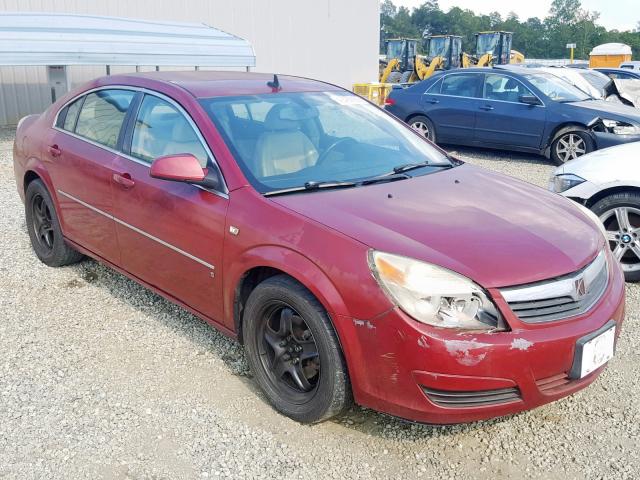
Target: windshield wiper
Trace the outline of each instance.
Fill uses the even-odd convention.
[[[453,166],[450,164],[445,164],[431,163],[428,161],[424,162],[414,163],[410,163],[394,167],[392,171],[387,173],[372,177],[361,182],[364,185],[371,183],[376,183],[380,181],[387,181],[398,180],[411,177],[407,175],[398,176],[409,171],[429,166],[434,167],[449,168]],[[458,161],[448,156],[447,157],[451,162]]]
[[[405,174],[392,172],[392,173],[383,174],[381,175],[368,178],[361,181],[359,185],[369,185],[377,183],[392,182],[394,181],[407,179],[411,178],[410,176]]]
[[[308,181],[303,186],[299,186],[265,192],[263,196],[271,196],[292,193],[325,189],[347,188],[359,185],[353,182],[335,181]]]
[[[393,173],[403,173],[412,170],[424,167],[430,165],[429,162],[421,162],[417,163],[411,163],[397,166],[393,168]]]

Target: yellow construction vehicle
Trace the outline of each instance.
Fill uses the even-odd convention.
[[[524,63],[525,58],[523,54],[515,50],[511,50],[513,36],[513,32],[497,31],[488,31],[476,33],[476,51],[474,56],[466,53],[462,54],[462,68],[475,67],[482,67],[496,65],[515,64]]]
[[[380,61],[380,76],[379,81],[382,83],[390,83],[407,82],[415,70],[415,58],[417,54],[418,39],[397,38],[386,40],[386,58]]]

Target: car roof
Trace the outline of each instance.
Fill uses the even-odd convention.
[[[273,93],[274,89],[266,83],[274,81],[274,74],[268,73],[238,72],[234,71],[160,71],[135,73],[114,75],[100,78],[99,82],[103,85],[116,84],[126,84],[151,88],[161,85],[175,85],[187,91],[196,98],[201,98],[225,96],[252,95]],[[285,75],[277,75],[280,87],[277,92],[296,92],[341,91],[340,87],[324,82],[301,77]]]

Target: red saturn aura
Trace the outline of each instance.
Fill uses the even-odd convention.
[[[353,402],[399,417],[436,424],[474,421],[533,408],[580,390],[595,379],[613,355],[624,314],[623,274],[610,252],[598,220],[589,211],[564,198],[518,180],[466,164],[451,157],[382,110],[346,90],[321,82],[288,76],[204,71],[118,75],[98,79],[68,94],[42,114],[25,117],[18,126],[14,146],[15,178],[25,205],[27,227],[35,254],[48,266],[63,266],[90,256],[157,292],[243,343],[254,378],[276,409],[299,422],[317,422],[339,414]]]

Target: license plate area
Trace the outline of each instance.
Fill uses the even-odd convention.
[[[615,347],[615,321],[611,320],[601,328],[596,331],[581,338],[576,343],[576,347],[573,365],[569,375],[570,378],[575,379],[583,378],[605,364],[613,358]]]

